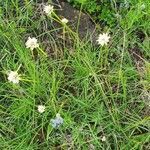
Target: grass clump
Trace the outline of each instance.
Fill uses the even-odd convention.
[[[109,29],[109,34],[111,38],[104,46],[98,45],[94,45],[87,39],[80,39],[77,33],[71,30],[68,24],[62,24],[61,20],[55,11],[47,15],[40,11],[45,5],[38,6],[35,2],[29,1],[22,3],[7,0],[0,2],[0,22],[1,20],[0,29],[0,92],[0,149],[26,150],[41,149],[98,149],[131,149],[135,150],[139,149],[149,149],[150,145],[149,124],[150,118],[149,113],[150,99],[149,92],[150,74],[149,51],[149,23],[147,19],[149,16],[148,4],[144,10],[138,8],[142,4],[140,0],[129,10],[125,17],[121,19],[119,26]],[[32,50],[26,47],[26,42],[29,36],[36,38],[39,45]],[[9,71],[17,71],[19,78],[19,84],[14,84],[8,80]],[[51,118],[58,126],[56,129],[51,122]],[[39,105],[45,107],[44,111],[39,111]],[[60,27],[53,26],[55,22],[59,23]],[[72,43],[68,48],[68,41]],[[58,34],[58,29],[61,34]]]

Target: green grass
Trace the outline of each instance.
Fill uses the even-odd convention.
[[[118,22],[118,26],[110,29],[111,40],[108,46],[95,46],[85,38],[80,40],[77,33],[72,32],[68,26],[65,30],[68,34],[65,38],[70,38],[73,44],[70,48],[62,39],[57,39],[56,34],[57,30],[63,31],[63,27],[57,28],[52,25],[51,19],[40,14],[38,7],[35,2],[25,0],[22,4],[15,0],[0,0],[0,82],[0,149],[5,150],[42,150],[65,149],[92,150],[92,146],[96,150],[104,149],[121,150],[142,150],[150,148],[150,136],[149,132],[150,126],[150,116],[149,112],[150,106],[150,64],[149,60],[150,56],[149,38],[150,32],[150,23],[148,20],[150,17],[150,5],[145,1],[146,7],[143,11],[139,8],[143,1],[138,0],[135,6],[133,4],[127,14]],[[38,40],[40,47],[49,56],[47,57],[38,49],[34,50],[34,54],[24,46],[28,36],[35,36]],[[7,81],[7,72],[10,70],[17,70],[20,65],[18,73],[21,75],[21,81],[17,86]],[[57,130],[51,126],[50,121],[59,112],[65,121]],[[45,105],[46,109],[44,113],[40,114],[36,109],[39,104]],[[103,136],[107,137],[105,143],[101,140]],[[141,39],[140,33],[145,34]],[[136,55],[131,54],[136,51]]]

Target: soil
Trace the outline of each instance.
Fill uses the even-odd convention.
[[[83,38],[87,36],[87,35],[91,37],[91,41],[93,38],[93,42],[95,38],[93,37],[97,37],[96,32],[96,27],[94,23],[88,15],[82,12],[81,12],[73,7],[68,3],[61,0],[55,0],[56,7],[57,5],[58,7],[57,14],[62,18],[67,18],[69,21],[69,25],[72,29],[76,31],[77,30],[79,34],[80,37]],[[79,26],[78,24],[79,22]]]
[[[67,2],[68,1],[62,0],[52,0],[52,3],[48,3],[48,0],[35,0],[39,3],[37,3],[39,11],[39,15],[41,15],[43,10],[43,6],[49,4],[53,5],[55,10],[55,13],[61,18],[65,18],[69,20],[70,21],[66,24],[75,32],[78,32],[80,39],[84,39],[85,38],[94,43],[94,44],[97,42],[95,42],[98,35],[97,29],[97,25],[92,20],[89,15],[82,12],[76,9]],[[53,22],[54,27],[56,28],[60,28],[63,26],[56,22]],[[62,33],[58,32],[54,34],[59,34],[57,35],[53,35],[58,37],[59,38],[60,37]],[[47,29],[47,26],[46,27]]]
[[[141,54],[140,50],[138,46],[136,46],[132,48],[128,48],[130,49],[128,50],[130,54],[131,55],[134,62],[137,68],[137,69],[143,67],[143,62],[144,58],[143,60],[144,57],[142,53]]]

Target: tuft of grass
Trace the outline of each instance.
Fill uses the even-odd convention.
[[[60,24],[60,18],[55,14],[52,19],[40,13],[41,7],[32,1],[13,1],[6,0],[0,2],[0,76],[0,149],[26,150],[41,149],[47,150],[50,149],[108,149],[137,150],[150,148],[149,142],[150,140],[149,130],[150,114],[149,112],[150,102],[149,96],[150,86],[149,37],[149,22],[147,21],[149,17],[149,3],[144,10],[139,9],[142,3],[138,0],[135,5],[131,5],[130,9],[125,16],[120,21],[120,26],[110,29],[111,41],[107,47],[94,46],[87,38],[80,40],[78,34],[71,30],[69,26],[55,27],[53,23],[56,21]],[[7,81],[7,73],[11,70],[17,70],[19,66],[18,72],[21,76],[21,81],[17,86]],[[36,49],[32,52],[24,46],[28,36],[36,37],[40,45],[40,49]],[[50,121],[59,112],[64,119],[64,123],[58,129],[52,128]],[[45,105],[46,109],[44,113],[40,114],[37,110],[37,105]],[[68,47],[66,39],[74,43]],[[58,38],[59,35],[57,31],[62,32],[63,38]],[[106,141],[102,141],[103,136],[106,136]],[[41,50],[47,54],[47,56],[42,53]]]

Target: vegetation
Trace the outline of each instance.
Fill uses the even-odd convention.
[[[121,4],[125,1],[119,2],[119,9],[117,1],[113,0],[110,5],[108,2],[101,6],[94,0],[90,4],[89,0],[82,1],[82,9],[87,11],[96,19],[101,22],[106,22],[98,33],[108,32],[111,38],[108,44],[103,46],[94,44],[86,38],[82,39],[66,24],[62,24],[60,18],[55,12],[50,16],[44,15],[42,7],[44,6],[34,1],[0,0],[0,92],[0,149],[5,150],[48,150],[59,149],[98,150],[102,149],[125,150],[142,150],[150,148],[150,136],[149,132],[150,126],[150,64],[149,60],[150,56],[150,41],[149,37],[150,33],[150,23],[148,20],[150,17],[150,7],[149,0],[141,1],[142,0],[130,1],[128,8],[122,8]],[[34,37],[38,40],[39,45],[36,49],[32,50],[26,47],[26,42],[29,36]],[[17,71],[20,76],[19,84],[14,84],[8,80],[9,71]],[[63,123],[56,129],[51,123],[51,119],[55,118],[58,112],[63,119]],[[38,110],[38,105],[45,105],[45,110],[41,114]],[[70,3],[80,8],[80,0],[75,0]],[[56,21],[61,27],[54,26]],[[99,16],[93,14],[100,11]],[[118,15],[116,19],[115,13]],[[58,29],[61,34],[58,34]]]

